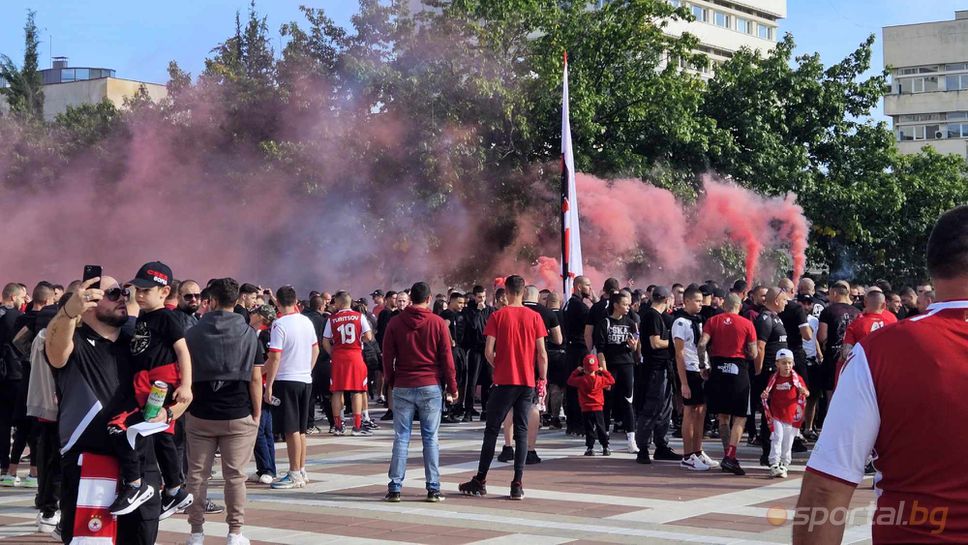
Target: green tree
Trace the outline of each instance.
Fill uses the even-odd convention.
[[[26,23],[24,28],[25,38],[25,47],[24,58],[22,67],[18,69],[15,63],[7,55],[0,55],[0,80],[6,81],[7,87],[0,87],[0,94],[5,95],[11,112],[25,119],[39,122],[43,120],[43,112],[44,96],[41,76],[38,70],[38,53],[39,37],[35,21],[35,11],[28,10]]]

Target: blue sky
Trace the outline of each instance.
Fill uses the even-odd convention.
[[[119,77],[164,83],[168,61],[175,60],[186,70],[197,76],[209,51],[233,32],[235,12],[248,10],[248,0],[169,0],[163,3],[110,0],[88,0],[84,2],[69,2],[62,0],[1,0],[0,5],[0,52],[20,61],[23,51],[22,26],[28,7],[37,10],[37,23],[42,32],[42,67],[49,67],[49,56],[69,56],[71,65],[115,68]],[[819,52],[826,65],[843,58],[870,34],[877,35],[873,60],[876,71],[882,66],[880,42],[881,28],[886,25],[953,19],[955,9],[968,9],[965,1],[945,0],[916,1],[906,0],[788,0],[788,18],[781,22],[781,32],[792,32],[798,45],[798,53]],[[258,9],[268,17],[270,29],[276,37],[279,25],[294,20],[303,21],[297,6],[304,4],[325,9],[337,23],[348,25],[358,2],[352,0],[258,0]],[[277,37],[275,46],[278,51],[281,43]]]

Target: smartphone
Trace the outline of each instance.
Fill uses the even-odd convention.
[[[98,278],[102,276],[102,267],[99,265],[85,265],[83,274],[82,279],[82,283],[93,278]],[[100,289],[100,281],[96,283],[89,287],[95,289]]]

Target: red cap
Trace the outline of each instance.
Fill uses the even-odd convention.
[[[592,354],[587,354],[583,359],[582,363],[585,370],[589,372],[594,372],[598,370],[599,364],[596,356]]]

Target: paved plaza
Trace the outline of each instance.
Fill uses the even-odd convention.
[[[386,424],[371,437],[310,436],[307,468],[312,482],[304,489],[272,490],[266,485],[250,483],[244,533],[256,544],[312,545],[330,543],[371,545],[405,543],[453,545],[473,544],[572,545],[618,543],[782,544],[790,542],[790,518],[800,486],[806,454],[795,455],[788,480],[770,480],[758,462],[759,448],[742,446],[738,456],[749,474],[743,478],[717,471],[693,474],[665,461],[641,466],[625,450],[624,434],[614,436],[612,457],[583,457],[584,443],[559,431],[542,430],[539,440],[540,464],[527,466],[524,480],[526,499],[522,502],[508,501],[511,465],[495,461],[488,478],[488,497],[460,497],[456,485],[475,474],[483,422],[441,426],[441,472],[446,501],[438,504],[425,503],[419,434],[414,436],[402,504],[383,503],[393,432]],[[53,543],[48,536],[35,533],[33,490],[0,488],[0,543]],[[870,543],[866,511],[874,498],[869,477],[855,495],[853,505],[859,512],[845,536],[844,543]],[[183,544],[190,530],[184,515],[176,515],[162,523],[158,544]],[[227,530],[223,515],[214,515],[206,525],[207,543],[222,544]],[[708,440],[705,450],[718,461],[723,453],[718,440]],[[286,469],[285,443],[276,443],[279,471]],[[221,481],[215,480],[212,498],[221,503]],[[674,449],[681,451],[681,441],[673,440]]]

